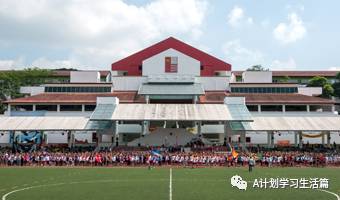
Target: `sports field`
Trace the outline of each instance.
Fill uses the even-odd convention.
[[[311,200],[336,200],[340,192],[340,168],[257,168],[250,174],[246,168],[206,168],[202,169],[174,168],[157,168],[150,170],[146,168],[0,168],[0,195],[3,200],[73,200],[77,199],[84,200],[96,199],[103,200],[123,199],[140,200],[196,200],[200,199],[209,200],[261,200],[265,199],[274,200],[302,200],[306,199]],[[282,189],[268,189],[252,188],[254,178],[271,178],[281,177],[290,178],[310,178],[314,177],[330,179],[329,184],[328,192],[314,189],[294,189],[290,188]],[[246,191],[242,191],[230,185],[230,178],[237,174],[249,183]]]

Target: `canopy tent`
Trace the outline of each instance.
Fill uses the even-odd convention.
[[[254,116],[253,119],[254,121],[251,123],[244,122],[238,123],[232,123],[231,125],[233,130],[238,131],[297,131],[340,131],[340,117],[335,115],[333,116],[280,116],[282,117],[277,116],[273,117],[274,116]]]
[[[86,125],[90,119],[83,117],[45,117],[47,116],[41,117],[15,117],[0,117],[0,131],[26,131],[31,130],[48,131],[71,130],[71,131],[80,130],[86,130]]]
[[[247,109],[245,105],[236,105],[214,104],[119,104],[113,112],[110,120],[143,121],[199,121],[248,121],[248,122],[252,121],[251,115]]]

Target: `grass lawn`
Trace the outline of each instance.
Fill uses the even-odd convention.
[[[157,168],[150,170],[146,168],[0,168],[0,198],[10,200],[72,200],[79,199],[83,200],[96,199],[104,200],[108,199],[155,200],[169,200],[170,168]],[[340,168],[257,168],[250,174],[246,168],[215,168],[193,169],[176,168],[172,170],[172,200],[197,200],[201,199],[208,200],[261,200],[265,199],[272,200],[335,200],[338,198],[333,194],[313,189],[294,189],[290,188],[282,189],[266,189],[252,188],[252,181],[256,178],[274,178],[278,177],[293,178],[310,178],[314,177],[330,179],[328,191],[338,194],[340,194]],[[230,178],[236,174],[241,176],[244,180],[248,181],[248,187],[246,191],[241,191],[230,185]]]

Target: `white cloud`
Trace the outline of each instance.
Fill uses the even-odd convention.
[[[240,68],[245,68],[258,64],[263,64],[265,60],[264,57],[265,57],[263,53],[261,51],[247,48],[241,45],[241,44],[240,40],[236,39],[238,40],[233,40],[228,42],[223,45],[222,50],[224,53],[226,57],[226,61],[233,64],[237,68],[242,69]]]
[[[295,59],[291,57],[287,60],[274,60],[271,65],[270,69],[273,70],[291,70],[296,69],[297,65]]]
[[[279,23],[273,31],[274,38],[281,42],[281,43],[286,44],[296,42],[296,41],[301,39],[306,35],[307,31],[301,18],[295,13],[290,13],[288,16],[288,23]]]
[[[20,66],[18,67],[23,67],[24,64],[23,63],[24,58],[23,57],[19,57],[19,58],[14,60],[12,59],[6,59],[0,60],[0,70],[13,70],[17,67]]]
[[[243,23],[253,24],[253,19],[250,17],[246,17],[244,10],[244,9],[238,6],[234,6],[230,13],[229,13],[227,17],[228,21],[228,24],[233,27],[235,27],[239,26]]]
[[[202,26],[208,6],[207,0],[156,0],[146,4],[138,6],[126,2],[122,0],[102,0],[95,3],[91,0],[62,0],[58,1],[38,0],[0,0],[0,23],[4,25],[0,34],[1,39],[13,44],[27,44],[31,46],[37,44],[41,47],[48,49],[56,49],[60,51],[67,51],[65,58],[56,60],[44,58],[46,55],[41,55],[42,58],[33,58],[34,62],[49,64],[54,63],[87,66],[94,68],[99,68],[108,69],[112,62],[160,40],[173,35],[190,37],[197,41],[202,34]]]
[[[338,67],[332,67],[328,68],[328,70],[333,71],[340,71],[340,66]]]

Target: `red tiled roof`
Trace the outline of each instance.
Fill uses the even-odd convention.
[[[235,97],[245,97],[245,100],[247,104],[333,104],[336,103],[332,100],[322,98],[318,97],[308,96],[300,94],[292,93],[281,94],[271,93],[236,93],[214,92],[206,92],[205,96],[202,96],[200,99],[202,103],[223,103],[223,101],[226,96]]]
[[[22,103],[60,103],[87,104],[95,104],[96,102],[96,98],[99,97],[118,97],[121,103],[141,103],[145,102],[142,96],[137,96],[137,92],[133,91],[134,92],[123,92],[103,93],[44,93],[32,96],[14,99],[6,101],[5,103],[15,104]]]
[[[139,66],[141,66],[144,60],[160,53],[166,50],[171,48],[176,50],[197,60],[198,60],[203,68],[201,71],[201,76],[209,76],[214,75],[215,71],[231,71],[231,65],[217,58],[202,51],[179,40],[172,37],[166,39],[144,49],[127,57],[120,60],[111,64],[112,70],[121,70],[128,71],[128,75],[137,76],[141,75],[141,70],[139,70]]]
[[[340,71],[272,71],[272,75],[274,76],[278,76],[280,77],[284,76],[295,77],[311,77],[318,76],[331,77],[335,77],[337,73],[339,73]],[[232,73],[236,76],[241,76],[244,71],[233,71]]]

